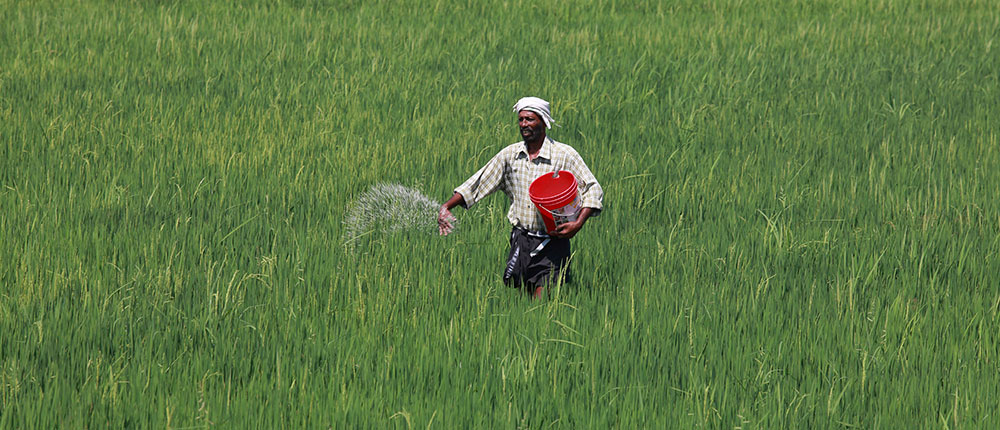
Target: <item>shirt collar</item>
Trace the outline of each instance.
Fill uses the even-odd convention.
[[[543,159],[548,161],[552,161],[552,152],[553,142],[550,137],[546,136],[540,149],[538,155],[535,159]],[[517,158],[529,158],[529,154],[528,154],[526,145],[522,140],[522,145],[520,146]]]

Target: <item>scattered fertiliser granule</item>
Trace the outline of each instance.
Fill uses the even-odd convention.
[[[342,242],[353,249],[358,238],[373,233],[394,233],[406,231],[416,231],[434,234],[438,233],[437,214],[441,204],[415,189],[392,183],[381,183],[373,186],[359,196],[349,207],[343,222],[345,228]]]

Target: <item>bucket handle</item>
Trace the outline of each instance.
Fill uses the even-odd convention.
[[[551,211],[541,205],[534,203],[534,204],[536,207],[537,208],[548,213],[548,214],[552,215],[553,218],[555,218],[556,214],[555,214]]]
[[[538,209],[544,211],[549,214],[553,216],[553,219],[555,216],[556,215],[549,210],[541,205],[537,204],[534,204]]]

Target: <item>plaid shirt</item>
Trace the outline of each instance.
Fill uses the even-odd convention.
[[[532,181],[545,173],[561,170],[571,171],[577,179],[581,206],[594,209],[592,216],[599,214],[602,207],[603,191],[600,185],[579,154],[571,146],[546,138],[535,160],[530,161],[524,141],[505,147],[483,167],[454,191],[463,196],[467,209],[498,189],[503,191],[512,202],[507,215],[509,221],[514,225],[530,231],[545,232],[545,227],[541,215],[530,200],[528,190]]]

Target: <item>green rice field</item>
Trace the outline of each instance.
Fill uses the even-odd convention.
[[[101,428],[598,428],[999,428],[1000,415],[1000,2],[975,0],[377,1],[36,1],[0,0],[0,429]],[[604,187],[604,211],[573,238],[573,282],[556,286],[540,301],[501,283],[510,229],[502,192],[467,211],[457,209],[460,227],[448,237],[416,231],[367,234],[346,246],[343,220],[352,200],[378,182],[404,184],[441,201],[503,147],[520,140],[511,105],[527,94],[550,100],[557,123],[549,135],[576,148]]]

